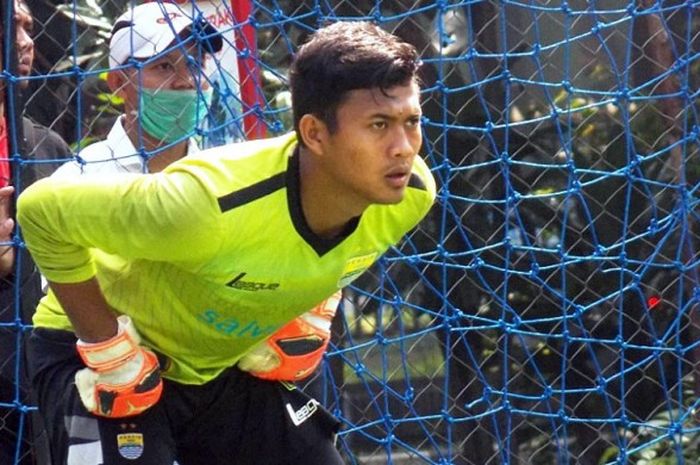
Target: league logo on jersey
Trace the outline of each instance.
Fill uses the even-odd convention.
[[[307,403],[297,410],[295,410],[290,403],[286,403],[286,408],[289,415],[294,425],[297,426],[301,425],[303,423],[315,413],[319,406],[319,402],[314,399],[310,399]]]
[[[241,279],[247,275],[247,272],[242,272],[235,277],[225,285],[229,287],[235,289],[254,292],[261,291],[274,291],[278,289],[280,285],[279,283],[247,281]]]
[[[117,434],[117,440],[118,450],[120,455],[128,460],[134,460],[139,458],[143,454],[144,443],[143,434],[139,433],[126,433],[122,434]]]
[[[341,276],[337,284],[338,288],[342,288],[348,285],[374,263],[378,254],[375,252],[370,254],[350,258],[345,265]]]

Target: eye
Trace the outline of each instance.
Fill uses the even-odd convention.
[[[420,122],[421,118],[418,116],[414,117],[413,117],[408,120],[407,121],[407,126],[410,127],[414,128],[420,126]]]
[[[32,15],[21,5],[16,5],[15,15],[14,16],[15,22],[17,29],[21,29],[31,36],[34,32],[34,23]]]
[[[165,61],[166,62],[162,62],[155,64],[154,68],[157,70],[165,72],[169,72],[174,70],[174,66],[169,62]]]
[[[388,123],[386,121],[382,120],[380,121],[375,121],[371,123],[371,127],[374,129],[381,130],[385,129],[388,127]]]

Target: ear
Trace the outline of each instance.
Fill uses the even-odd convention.
[[[107,84],[110,90],[118,96],[123,97],[123,89],[126,84],[128,79],[124,72],[120,70],[116,70],[108,72],[107,77]]]
[[[299,125],[299,136],[306,147],[314,154],[321,155],[325,152],[325,144],[329,133],[326,124],[321,120],[315,116],[307,113],[300,118]]]

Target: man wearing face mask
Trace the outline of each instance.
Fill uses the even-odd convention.
[[[111,91],[124,100],[124,114],[118,118],[105,140],[91,145],[79,152],[75,160],[62,166],[54,173],[53,177],[70,177],[89,173],[158,172],[174,161],[198,151],[197,143],[192,137],[198,124],[206,114],[212,90],[202,72],[208,55],[220,51],[223,41],[216,29],[202,18],[193,19],[191,6],[179,7],[174,4],[154,2],[138,6],[120,16],[114,24],[110,42],[109,71],[107,83]]]

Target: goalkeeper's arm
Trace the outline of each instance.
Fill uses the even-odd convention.
[[[155,404],[159,400],[162,388],[157,359],[153,353],[139,345],[140,339],[128,316],[116,317],[109,307],[96,279],[93,278],[87,281],[68,284],[48,283],[70,319],[78,339],[77,350],[87,367],[76,374],[76,385],[81,399],[87,410],[94,414],[109,417],[123,417],[138,414]]]
[[[95,277],[86,281],[75,283],[62,283],[48,282],[50,286],[71,322],[77,337],[86,342],[101,342],[114,336],[117,332],[118,327],[117,318],[110,308]]]

